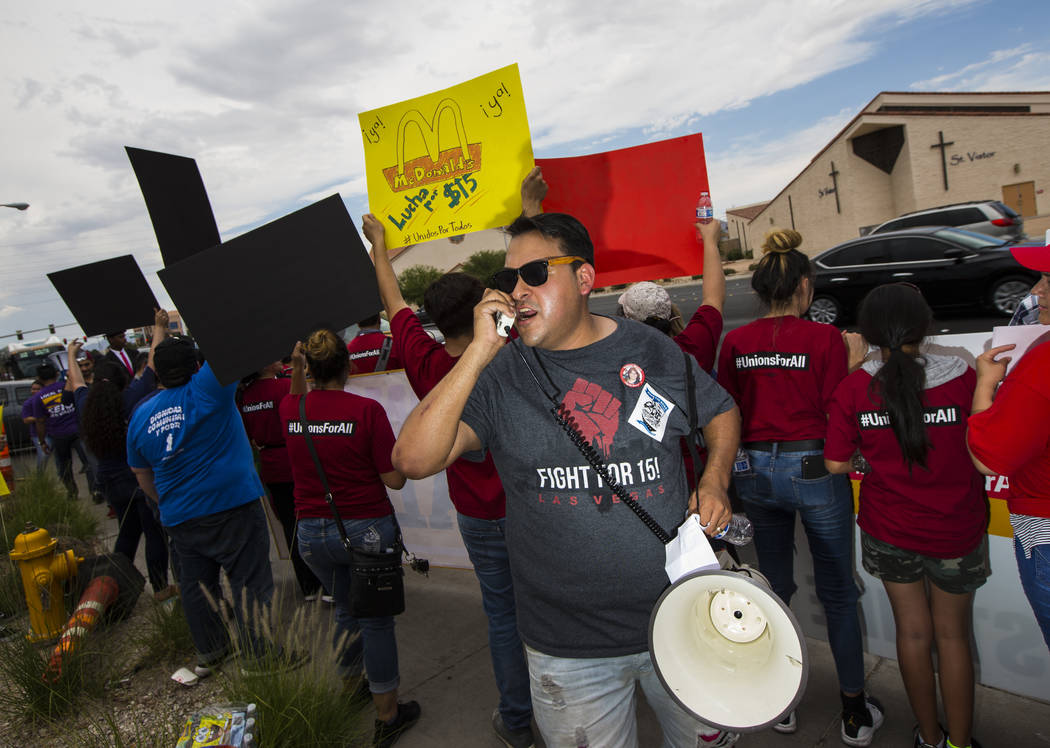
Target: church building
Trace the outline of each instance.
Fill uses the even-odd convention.
[[[1027,235],[1040,238],[1050,225],[1050,195],[1044,191],[1050,184],[1050,92],[954,93],[881,92],[850,121],[783,190],[768,202],[727,210],[728,236],[758,255],[765,234],[774,227],[793,227],[803,235],[802,250],[811,256],[844,241],[861,236],[882,222],[909,212],[968,201],[999,200],[1023,216]]]

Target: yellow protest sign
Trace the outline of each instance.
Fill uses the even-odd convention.
[[[441,91],[359,114],[364,146],[370,211],[385,225],[387,246],[391,248],[508,224],[520,213],[520,182],[533,165],[532,147],[518,69],[516,63]]]

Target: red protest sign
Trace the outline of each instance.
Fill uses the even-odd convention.
[[[536,159],[549,186],[549,191],[543,203],[544,212],[566,212],[579,219],[587,228],[595,245],[598,286],[697,274],[701,272],[702,254],[694,226],[696,204],[701,192],[709,190],[701,134],[695,134],[634,147],[579,157]]]

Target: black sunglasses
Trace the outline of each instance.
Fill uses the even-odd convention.
[[[528,285],[534,287],[541,286],[548,280],[549,266],[554,265],[569,264],[575,262],[586,262],[586,259],[578,256],[554,256],[528,262],[518,268],[505,268],[495,272],[491,277],[491,283],[494,288],[508,294],[512,292],[516,285],[518,276]]]

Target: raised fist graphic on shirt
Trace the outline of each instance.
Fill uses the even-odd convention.
[[[589,382],[579,377],[571,389],[564,397],[562,403],[576,422],[578,430],[591,445],[603,452],[605,457],[609,456],[613,440],[618,428],[621,405],[621,401],[602,389],[598,384]]]

